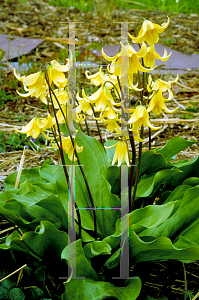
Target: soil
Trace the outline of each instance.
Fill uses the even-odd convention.
[[[199,42],[199,20],[196,14],[188,15],[169,12],[130,9],[127,13],[114,8],[111,17],[98,16],[92,12],[83,12],[75,8],[54,7],[43,1],[28,1],[24,4],[14,1],[1,0],[0,13],[0,34],[9,34],[32,38],[40,38],[47,39],[25,58],[36,62],[43,63],[57,58],[58,54],[68,37],[68,23],[63,22],[77,21],[76,29],[77,44],[80,51],[80,61],[87,60],[100,63],[100,58],[89,52],[89,47],[93,47],[93,42],[102,45],[113,45],[119,44],[121,31],[119,21],[134,22],[143,16],[155,23],[160,24],[166,21],[168,15],[171,21],[167,30],[161,34],[160,43],[167,46],[184,54],[190,55],[198,52]],[[157,116],[152,119],[162,119],[165,125],[163,130],[152,139],[152,149],[165,145],[166,141],[175,136],[180,136],[186,139],[194,139],[198,141],[199,137],[198,125],[199,121],[199,78],[197,72],[188,72],[181,75],[179,81],[173,86],[174,98],[168,105],[169,110],[178,106],[178,111],[171,115],[167,115],[170,121],[166,121],[166,115]],[[169,261],[160,263],[147,263],[139,267],[145,275],[142,279],[143,283],[142,291],[138,299],[146,299],[147,295],[157,298],[164,295],[169,299],[184,299],[185,281],[183,265],[180,261]],[[12,101],[8,101],[0,106],[0,129],[8,134],[14,131],[14,126],[22,126],[34,117],[36,113],[45,111],[38,101],[32,98],[23,99],[19,97]],[[0,168],[0,174],[1,180],[18,168],[23,150],[14,151],[10,148],[6,153],[0,153],[0,161],[3,163]],[[28,168],[41,165],[46,158],[51,158],[53,163],[57,164],[57,156],[48,148],[39,152],[27,150],[24,168]],[[199,287],[198,283],[199,275],[199,262],[185,264],[187,289],[196,294]],[[190,160],[198,156],[198,143],[179,153],[176,160],[183,159]],[[12,87],[6,83],[14,79],[11,71],[5,71],[6,80],[2,83],[4,91],[9,92],[16,97],[16,87]],[[85,86],[85,75],[79,79],[79,86]],[[135,22],[128,25],[130,33],[135,26]],[[15,119],[20,115],[24,115],[24,121]],[[148,149],[148,143],[144,143],[143,147],[144,151]],[[81,52],[82,45],[87,47],[87,51]],[[92,134],[99,138],[93,128]],[[168,79],[169,74],[164,77]]]

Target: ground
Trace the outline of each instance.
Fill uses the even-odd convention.
[[[115,8],[111,17],[98,16],[91,12],[83,12],[73,8],[53,7],[42,1],[27,1],[25,5],[15,1],[1,1],[0,16],[0,34],[9,34],[32,38],[42,38],[46,40],[20,62],[31,61],[38,65],[54,59],[63,59],[64,52],[63,46],[68,37],[68,25],[65,21],[78,21],[76,33],[79,49],[78,58],[83,61],[101,62],[101,58],[97,57],[91,50],[99,45],[110,45],[119,44],[121,31],[119,21],[126,21],[130,22],[137,21],[140,17],[144,17],[156,23],[160,24],[166,21],[168,15],[171,21],[169,27],[161,36],[160,43],[180,52],[189,55],[197,53],[199,44],[198,33],[198,15],[193,14],[188,16],[183,14],[177,14],[170,12],[164,12],[132,9],[128,12],[120,11]],[[177,136],[198,141],[199,135],[198,127],[199,123],[199,103],[199,81],[198,72],[190,70],[180,75],[180,80],[173,86],[174,100],[167,107],[172,108],[178,106],[178,111],[174,114],[157,116],[152,119],[162,119],[165,125],[152,140],[152,149],[163,146],[169,138]],[[39,101],[32,98],[23,99],[15,93],[20,84],[11,85],[14,78],[12,70],[5,69],[4,73],[1,77],[2,83],[1,95],[10,95],[10,99],[1,102],[0,113],[0,130],[5,132],[6,139],[14,130],[14,126],[19,128],[33,118],[37,112],[44,112],[44,106],[40,105]],[[183,264],[177,261],[168,261],[161,264],[151,263],[142,266],[146,269],[142,292],[138,299],[145,299],[147,294],[156,297],[167,295],[168,299],[183,299],[185,283]],[[1,182],[9,174],[17,170],[22,154],[22,149],[15,150],[12,144],[8,142],[5,153],[0,153],[0,178]],[[27,150],[24,164],[25,168],[41,165],[46,158],[50,158],[53,164],[57,162],[57,156],[49,147],[39,151]],[[187,289],[193,292],[198,286],[198,262],[190,264],[185,264]],[[179,154],[177,158],[189,160],[198,156],[198,142]],[[82,88],[85,84],[84,68],[82,74],[78,81],[78,86]],[[148,150],[148,142],[143,145],[143,151]],[[91,129],[92,134],[98,138],[96,131]],[[130,33],[133,28],[134,23],[129,25]],[[167,116],[171,121],[166,121]],[[168,79],[169,74],[164,77]]]

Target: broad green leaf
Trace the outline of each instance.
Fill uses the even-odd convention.
[[[153,240],[149,242],[145,242],[143,236],[142,238],[138,237],[134,231],[130,227],[129,236],[130,236],[129,240],[129,244],[130,256],[133,260],[134,263],[145,262],[143,261],[162,260],[166,260],[170,259],[177,260],[190,260],[194,261],[199,259],[199,245],[192,246],[188,243],[187,247],[180,248],[176,248],[172,243],[170,239],[166,237],[158,237]]]
[[[114,249],[118,246],[119,246],[120,239],[120,235],[124,233],[124,232],[128,227],[128,226],[133,228],[135,230],[143,230],[146,228],[154,228],[154,230],[167,220],[169,216],[170,216],[172,212],[174,207],[174,202],[170,202],[168,203],[160,206],[150,205],[143,208],[132,211],[129,215],[129,222],[126,214],[122,219],[126,220],[126,226],[121,227],[121,219],[119,219],[116,223],[116,229],[114,234],[104,238],[104,242],[105,241]]]
[[[175,137],[170,139],[169,139],[167,143],[164,147],[161,148],[156,150],[156,152],[161,153],[163,156],[165,160],[165,161],[169,161],[174,155],[179,153],[181,151],[197,142],[198,141],[192,140],[190,140],[188,141],[180,137]]]
[[[137,299],[138,295],[140,294],[141,286],[141,281],[139,277],[135,277],[135,279],[127,279],[124,284],[124,287],[115,287],[112,283],[100,281],[96,282],[88,279],[78,280],[72,280],[68,283],[66,283],[66,288],[65,292],[62,296],[61,300],[71,300],[75,299],[88,300],[102,300],[107,298],[105,297],[114,297],[119,300],[133,300]]]
[[[35,276],[35,279],[39,281],[44,282],[46,279],[48,274],[47,265],[46,267],[45,265],[40,267],[34,272]]]
[[[197,233],[199,229],[199,221],[198,217],[199,205],[199,186],[191,188],[187,189],[184,193],[183,198],[179,199],[175,204],[174,212],[170,216],[165,222],[161,224],[156,228],[150,228],[146,229],[139,234],[139,236],[147,236],[160,237],[160,236],[169,237],[174,243],[178,240],[181,235],[190,240],[194,242],[199,243],[199,236]],[[176,199],[175,195],[176,191],[175,191],[169,196],[170,200],[172,199],[172,195],[174,192],[174,199]],[[170,201],[168,204],[172,202]]]
[[[70,243],[69,245],[65,247],[63,251],[62,250],[61,258],[66,260],[69,261],[69,265],[72,269],[72,272],[70,278],[68,279],[68,283],[71,279],[73,275],[74,277],[74,272],[76,272],[76,276],[79,277],[84,277],[96,280],[100,279],[96,272],[92,267],[90,263],[87,259],[85,255],[84,251],[82,247],[82,241],[79,239],[74,242]],[[72,281],[74,280],[73,278]]]
[[[185,179],[182,184],[183,185],[188,185],[193,187],[197,185],[199,185],[199,177],[191,177],[186,179]]]
[[[175,181],[175,176],[182,171],[178,170],[179,169],[166,169],[158,172],[157,173],[142,177],[138,184],[136,193],[136,197],[146,197],[150,195],[154,189],[158,189],[159,188],[161,184],[168,185],[171,181]],[[132,191],[133,193],[133,188]]]
[[[19,183],[20,184],[26,180],[28,177],[29,182],[34,184],[34,183],[42,181],[45,182],[47,181],[41,179],[40,174],[39,176],[39,171],[40,167],[34,167],[36,168],[26,169],[22,170],[22,172]],[[14,188],[18,172],[11,173],[13,174],[8,175],[4,182],[4,190],[6,191],[10,189]]]
[[[181,185],[184,180],[190,177],[199,177],[199,156],[192,160],[185,162],[182,163],[180,162],[170,164],[168,165],[173,166],[179,169],[179,170],[183,172],[178,174],[175,177],[175,182],[172,182],[171,180],[169,187],[167,187],[171,190],[173,190],[176,186]]]
[[[44,257],[45,255],[45,258],[55,256],[60,257],[62,250],[67,246],[68,242],[68,235],[66,232],[60,231],[51,223],[48,221],[43,221],[45,220],[41,221],[39,227],[38,225],[35,231],[36,232],[31,231],[27,232],[23,235],[22,240],[19,238],[13,238],[10,244],[11,249],[21,249],[21,251],[27,250],[27,245],[29,250],[32,249],[33,253],[40,257]],[[25,243],[22,242],[24,241]],[[1,244],[0,247],[1,249]]]
[[[5,299],[6,296],[8,291],[7,290],[7,289],[2,286],[0,286],[0,299]]]
[[[111,246],[104,241],[93,241],[93,242],[86,244],[83,249],[85,254],[88,258],[92,258],[92,257],[100,255],[104,255],[111,254]]]
[[[40,300],[40,299],[42,300],[44,297],[44,292],[39,288],[35,286],[36,287],[29,287],[24,290],[26,298],[26,299],[31,300],[38,300],[36,299]]]
[[[164,158],[162,154],[160,153],[156,153],[156,151],[154,150],[149,150],[145,152],[143,152],[141,158],[141,162],[139,176],[141,176],[145,174],[148,175],[166,168],[166,163]],[[134,177],[135,179],[137,167],[135,167],[134,173]],[[136,163],[134,164],[137,164],[137,160],[136,158]]]
[[[77,134],[76,139],[78,146],[83,146],[83,152],[78,154],[80,162],[84,171],[91,193],[95,207],[100,209],[96,210],[97,222],[97,229],[99,233],[104,235],[108,235],[114,232],[114,227],[115,223],[119,216],[119,210],[112,210],[109,208],[120,207],[120,199],[115,195],[111,194],[111,186],[105,178],[105,172],[109,166],[110,162],[102,146],[95,138],[81,134]],[[79,167],[75,167],[76,185],[76,198],[77,206],[83,208],[92,207],[87,188],[82,175]],[[80,211],[82,224],[83,228],[94,230],[93,211],[86,209]],[[73,163],[65,155],[65,161],[66,165],[70,165]],[[63,182],[63,186],[66,186],[66,182],[64,177]],[[62,128],[62,129],[64,133],[64,128]],[[74,163],[77,165],[77,162]],[[56,174],[55,177],[56,180]]]
[[[22,289],[16,288],[14,288],[10,290],[8,294],[9,299],[12,300],[23,300],[25,299],[25,295],[24,294],[21,290]]]
[[[43,179],[49,182],[55,182],[55,180],[53,174],[55,170],[56,170],[58,166],[53,165],[43,164],[41,168],[39,169],[39,173],[42,179]]]

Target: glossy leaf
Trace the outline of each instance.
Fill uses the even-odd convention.
[[[112,284],[108,282],[104,282],[100,281],[96,282],[88,279],[80,280],[73,280],[66,284],[66,291],[62,296],[62,300],[71,300],[75,299],[88,300],[86,299],[93,300],[100,300],[105,299],[109,297],[114,297],[119,300],[135,300],[138,296],[140,292],[141,288],[141,280],[137,277],[134,279],[127,279],[125,282],[124,287],[116,287]]]

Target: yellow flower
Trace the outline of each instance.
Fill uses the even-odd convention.
[[[51,98],[52,97],[52,99],[55,109],[59,109],[59,106],[57,102],[58,99],[60,105],[65,105],[68,101],[68,92],[66,90],[62,89],[58,90],[59,89],[55,89],[53,92],[55,93],[55,95],[57,98],[57,101],[55,98],[53,93],[51,93],[51,96],[50,98],[49,92],[48,94],[47,92],[46,95],[42,97],[40,96],[41,101],[45,104],[47,105],[49,102],[49,105],[52,105],[51,100]],[[47,98],[48,96],[48,100],[47,102]]]
[[[73,138],[74,146],[73,148],[73,146],[70,136],[68,137],[62,137],[62,146],[64,150],[66,153],[67,155],[68,153],[68,158],[72,161],[76,161],[77,159],[74,155],[74,147],[75,147],[75,150],[79,153],[81,153],[83,150],[83,146],[79,147],[74,139]],[[52,144],[53,148],[58,149],[58,148],[57,144],[53,143]]]
[[[35,139],[42,133],[45,139],[50,139],[45,133],[44,131],[48,128],[51,128],[53,125],[53,121],[51,115],[48,115],[48,118],[42,119],[41,119],[38,117],[34,117],[27,125],[23,127],[21,131],[20,131],[15,128],[16,131],[25,134],[27,134],[27,136],[31,136]]]
[[[124,159],[125,161],[128,166],[130,165],[129,160],[128,149],[126,144],[125,141],[119,141],[119,142],[114,145],[113,145],[109,147],[104,147],[107,149],[108,149],[112,148],[116,146],[116,149],[115,154],[113,158],[112,165],[114,165],[118,160],[118,168],[122,163]]]
[[[109,107],[112,105],[120,105],[119,103],[115,103],[111,94],[107,87],[103,85],[103,86],[98,89],[95,93],[88,97],[85,93],[83,89],[82,92],[82,94],[85,100],[85,101],[90,102],[95,104],[97,112],[98,111],[104,111],[108,105]]]
[[[167,61],[170,57],[172,53],[172,52],[168,55],[167,56],[167,52],[165,48],[164,53],[162,57],[156,52],[155,53],[155,49],[154,44],[152,45],[151,46],[147,48],[147,53],[145,57],[144,58],[144,64],[147,68],[148,67],[152,68],[155,64],[155,59],[160,59],[162,61]]]
[[[152,80],[151,76],[149,76],[149,81],[147,87],[147,89],[149,92],[154,91],[158,91],[158,90],[162,92],[164,92],[168,91],[169,95],[168,100],[171,100],[173,97],[173,92],[171,90],[171,84],[177,82],[179,78],[178,74],[176,78],[176,79],[172,81],[169,81],[167,82],[160,79],[157,79],[154,83]]]
[[[93,113],[90,103],[85,100],[85,98],[81,98],[79,95],[79,91],[76,96],[77,100],[79,101],[79,105],[77,106],[75,111],[76,113],[80,113],[82,111],[88,114],[88,115],[92,115]]]
[[[139,71],[144,72],[148,72],[152,71],[155,67],[151,69],[144,68],[141,64],[139,60],[139,58],[143,57],[145,56],[147,52],[147,48],[145,43],[143,43],[141,48],[137,53],[134,48],[130,45],[124,46],[121,42],[122,47],[121,51],[116,55],[114,57],[110,57],[106,55],[102,48],[102,54],[105,59],[113,62],[106,68],[108,68],[108,72],[116,76],[120,76],[120,75],[124,76],[125,73],[121,75],[121,58],[122,54],[125,57],[127,66],[129,65],[128,70],[128,75],[130,75]],[[135,88],[137,87],[132,85],[133,90],[138,90]],[[125,71],[125,66],[124,69]]]
[[[162,127],[155,127],[151,124],[149,120],[149,116],[145,106],[141,105],[139,105],[134,111],[128,122],[129,124],[133,124],[133,130],[138,130],[143,124],[143,126],[147,126],[154,130],[160,129]]]
[[[103,123],[106,124],[107,124],[107,130],[113,133],[114,131],[118,133],[121,133],[120,125],[119,125],[117,121],[118,121],[117,117],[116,119],[111,119],[103,120]]]
[[[132,37],[129,33],[129,36],[135,44],[136,43],[141,43],[145,41],[150,45],[151,45],[158,42],[159,38],[159,34],[163,32],[168,26],[170,21],[168,17],[167,16],[168,20],[167,23],[163,23],[162,26],[158,25],[147,20],[144,21],[140,30],[138,34],[138,37]]]
[[[158,115],[164,110],[168,113],[173,113],[178,109],[170,110],[166,107],[165,102],[168,99],[164,99],[162,95],[162,91],[159,90],[156,94],[154,91],[154,94],[151,100],[147,109],[147,113],[148,112],[152,111],[153,113]]]
[[[17,91],[18,94],[23,97],[33,96],[37,98],[43,93],[45,92],[47,88],[47,84],[45,80],[45,76],[43,72],[41,71],[38,72],[27,76],[23,76],[21,77],[18,75],[17,74],[15,68],[14,70],[14,74],[17,79],[23,83],[24,87],[24,89],[29,93],[23,94],[22,94]]]
[[[66,86],[67,82],[67,80],[64,74],[64,73],[69,71],[72,66],[72,53],[70,50],[70,57],[71,58],[67,59],[67,63],[66,65],[62,65],[57,62],[56,60],[52,60],[51,63],[51,65],[49,65],[47,70],[49,79],[50,86],[52,82],[59,88],[63,88]]]

